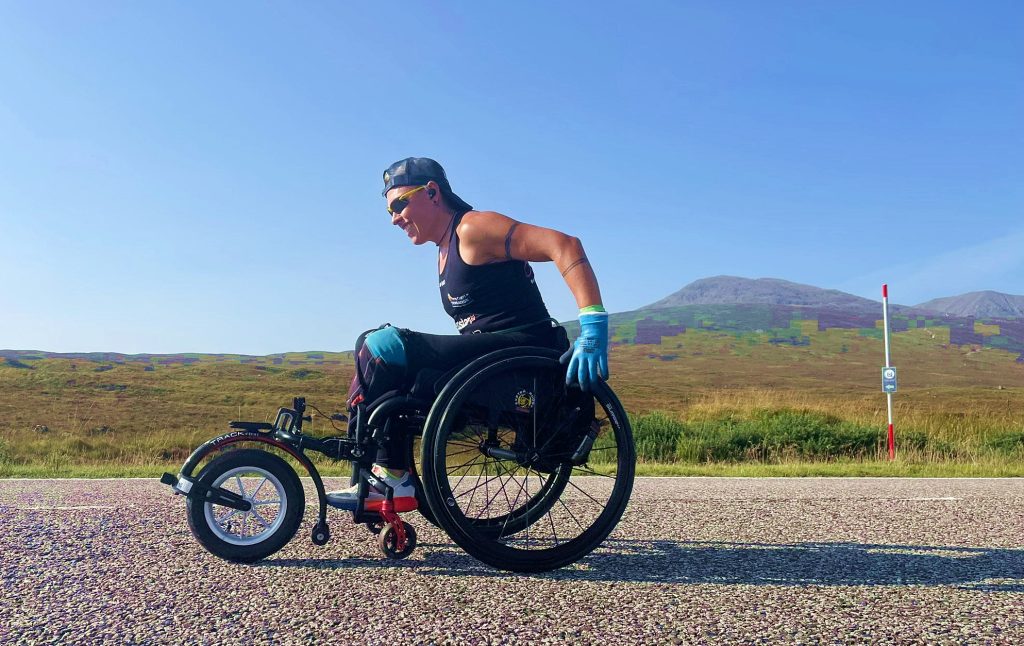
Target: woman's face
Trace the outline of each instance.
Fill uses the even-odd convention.
[[[394,211],[391,215],[392,224],[401,228],[416,246],[430,241],[435,217],[434,204],[428,196],[427,189],[423,187],[408,186],[390,188],[385,197],[387,203]],[[401,198],[401,203],[394,203]]]

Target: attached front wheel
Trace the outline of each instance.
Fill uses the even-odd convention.
[[[197,480],[210,487],[219,487],[239,495],[251,504],[251,509],[244,511],[191,498],[187,502],[189,527],[196,539],[209,551],[215,555],[234,562],[254,562],[267,557],[280,549],[294,536],[302,521],[305,501],[302,485],[294,469],[278,456],[261,450],[244,449],[231,451],[213,460],[200,471]]]

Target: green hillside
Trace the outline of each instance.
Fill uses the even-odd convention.
[[[900,389],[895,398],[900,464],[896,468],[882,463],[886,410],[880,382],[883,353],[881,328],[875,320],[804,308],[718,305],[620,313],[612,316],[611,383],[633,418],[643,473],[747,473],[745,465],[760,465],[758,473],[830,473],[1024,475],[1024,352],[1017,322],[922,318],[902,313],[893,316],[892,361],[900,369]],[[303,352],[257,357],[238,355],[59,355],[37,352],[0,351],[0,474],[147,473],[176,468],[195,446],[225,429],[229,419],[271,420],[277,408],[301,394],[327,414],[340,410],[353,373],[351,353]],[[324,435],[334,430],[318,417],[311,432]]]
[[[751,333],[747,341],[754,344],[764,342],[806,346],[814,334],[837,330],[856,330],[861,337],[882,339],[882,315],[880,307],[877,314],[852,313],[833,309],[794,306],[737,304],[733,305],[691,305],[679,307],[639,310],[614,314],[610,318],[612,343],[622,344],[657,345],[665,338],[684,334],[688,329],[730,333],[739,337]],[[1024,362],[1024,319],[979,319],[938,315],[908,308],[890,312],[890,328],[895,333],[916,330],[928,330],[955,345],[995,348],[1018,353],[1020,361]],[[565,325],[571,336],[579,333],[578,323],[568,321]]]

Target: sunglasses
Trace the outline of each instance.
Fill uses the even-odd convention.
[[[409,196],[428,187],[424,185],[411,190],[395,198],[387,207],[388,212],[392,215],[398,215],[409,205]]]

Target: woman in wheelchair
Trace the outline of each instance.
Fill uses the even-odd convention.
[[[350,411],[359,403],[370,404],[381,394],[408,387],[421,369],[430,368],[442,372],[493,351],[511,347],[538,346],[558,351],[569,364],[565,383],[577,382],[583,391],[589,391],[598,378],[608,379],[608,315],[602,304],[598,283],[579,239],[554,230],[519,222],[497,212],[475,210],[453,192],[443,169],[436,161],[426,158],[408,158],[394,163],[384,173],[384,196],[392,224],[400,228],[416,246],[431,242],[438,247],[438,277],[442,306],[454,321],[459,335],[435,335],[387,326],[366,334],[357,345],[356,370],[347,401]],[[529,262],[554,262],[578,304],[581,333],[571,348],[564,329],[549,315],[534,278]],[[396,430],[379,449],[372,472],[393,488],[396,512],[417,509],[414,484],[409,474],[408,437]],[[331,506],[355,509],[358,496],[358,486],[326,494]],[[384,496],[372,490],[364,505],[367,510],[378,510]]]
[[[392,165],[384,174],[384,191],[391,219],[416,244],[432,242],[439,247],[439,288],[444,309],[454,319],[459,335],[433,335],[387,326],[362,334],[356,344],[356,371],[348,397],[349,423],[344,435],[317,437],[303,432],[306,399],[296,396],[292,408],[280,408],[275,422],[231,421],[231,431],[205,442],[191,454],[177,475],[165,472],[160,481],[186,497],[189,528],[200,543],[214,555],[236,562],[257,562],[282,548],[299,530],[306,505],[305,486],[282,453],[308,471],[317,494],[318,515],[310,536],[315,545],[325,545],[330,537],[326,510],[331,506],[351,511],[353,521],[373,531],[386,557],[404,559],[416,548],[416,529],[397,514],[415,509],[469,554],[490,566],[518,572],[548,571],[573,563],[596,550],[615,528],[628,504],[635,472],[635,448],[627,414],[607,383],[608,316],[601,304],[598,285],[578,239],[559,232],[518,222],[498,213],[475,210],[453,193],[441,167],[430,159],[410,158]],[[550,317],[535,282],[530,262],[555,262],[580,307],[581,334],[570,348],[565,331]],[[307,451],[352,463],[352,488],[329,493]]]

